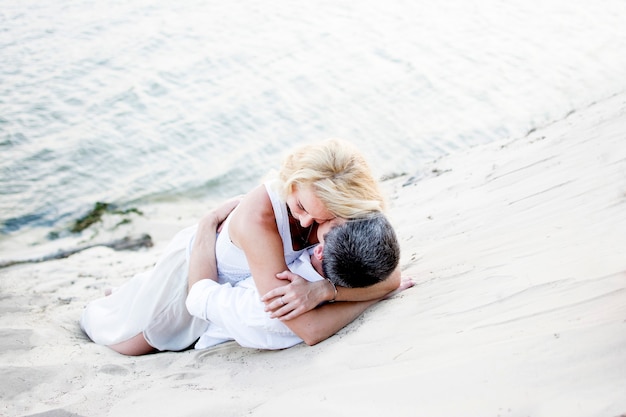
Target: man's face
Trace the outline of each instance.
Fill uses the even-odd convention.
[[[314,248],[313,255],[311,258],[312,265],[321,276],[324,276],[322,265],[323,259],[324,238],[327,233],[334,227],[343,224],[347,220],[340,218],[335,218],[319,225],[317,229],[317,236],[320,243]]]
[[[325,222],[319,225],[317,229],[317,237],[321,245],[325,244],[324,243],[324,238],[327,233],[334,227],[342,224],[346,222],[346,220],[341,218],[333,218],[333,219]]]

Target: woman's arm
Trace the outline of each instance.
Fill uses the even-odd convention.
[[[301,317],[307,317],[304,320],[305,330],[301,333],[296,333],[309,345],[313,345],[322,341],[333,335],[342,328],[354,320],[370,306],[379,301],[390,298],[398,293],[416,285],[411,277],[401,278],[399,285],[395,290],[390,292],[379,298],[372,300],[352,302],[342,302],[322,305],[322,306],[303,314],[297,318],[292,320],[281,319],[288,327],[293,328],[289,323],[297,322],[302,326],[302,321]],[[287,271],[282,274],[285,278],[293,283],[297,281],[306,281],[294,273]],[[276,318],[276,315],[272,313],[271,317]],[[398,268],[397,273],[401,273]]]
[[[288,320],[282,319],[282,322],[286,325],[304,341],[308,345],[314,345],[330,337],[355,319],[369,307],[384,298],[373,300],[354,302],[345,302],[326,304],[302,314],[294,319]],[[280,275],[284,275],[285,279],[292,282],[305,281],[303,278],[289,271],[285,271]]]
[[[271,317],[283,320],[291,320],[304,313],[315,308],[324,301],[364,301],[379,300],[400,287],[401,283],[401,275],[399,266],[386,279],[368,287],[358,288],[351,288],[336,286],[337,291],[335,294],[335,288],[326,281],[309,282],[305,280],[295,280],[284,286],[276,288],[264,295],[261,300],[266,303],[266,310],[271,313]],[[281,279],[289,279],[289,275],[284,272],[276,276]]]
[[[263,184],[254,189],[243,198],[237,210],[231,216],[229,227],[229,235],[232,243],[244,252],[253,277],[259,293],[263,294],[285,284],[276,277],[277,274],[288,269],[285,260],[283,243],[278,230],[271,201]]]
[[[401,280],[401,275],[400,266],[398,266],[387,278],[369,287],[357,288],[350,288],[337,286],[337,294],[336,301],[363,301],[379,299],[385,296],[399,287]]]

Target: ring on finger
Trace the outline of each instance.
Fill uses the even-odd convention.
[[[280,300],[283,306],[286,304],[283,299],[283,296],[281,296]]]

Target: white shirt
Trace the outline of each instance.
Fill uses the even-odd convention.
[[[234,340],[244,347],[263,349],[284,349],[302,342],[284,323],[277,319],[270,318],[268,313],[264,311],[265,306],[261,301],[252,276],[233,285],[229,283],[221,284],[209,279],[205,279],[195,283],[189,292],[186,301],[187,308],[191,315],[201,318],[209,322],[208,328],[195,345],[196,350],[213,346],[227,341]],[[293,272],[312,282],[325,279],[312,267],[309,251],[303,251],[299,258],[287,266]]]

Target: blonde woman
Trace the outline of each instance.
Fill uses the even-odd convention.
[[[337,218],[354,219],[384,210],[384,199],[365,159],[352,145],[336,139],[298,148],[287,157],[276,180],[260,185],[245,196],[225,221],[216,243],[214,232],[192,228],[179,233],[153,271],[134,278],[108,297],[89,303],[81,319],[81,326],[91,339],[127,355],[139,355],[158,350],[181,350],[191,345],[206,328],[206,322],[190,315],[185,308],[188,272],[194,276],[207,278],[213,273],[200,256],[190,256],[188,248],[193,248],[192,254],[215,249],[219,284],[234,284],[252,275],[259,294],[266,294],[265,300],[274,317],[282,318],[290,329],[308,344],[314,344],[333,334],[355,318],[364,309],[355,307],[360,303],[335,303],[315,309],[323,301],[361,301],[378,299],[398,288],[401,275],[397,269],[388,279],[366,288],[336,288],[327,280],[311,284],[285,287],[287,276],[279,277],[306,248],[317,243],[316,226]]]
[[[296,253],[317,241],[315,227],[336,218],[353,219],[384,211],[384,199],[365,159],[354,147],[345,142],[333,140],[318,144],[302,147],[289,155],[280,171],[278,189],[284,197],[284,202],[272,197],[272,186],[267,184],[257,187],[245,197],[227,220],[216,244],[217,268],[220,279],[244,270],[243,278],[251,274],[259,294],[265,294],[264,298],[273,317],[282,318],[287,326],[308,344],[314,344],[330,336],[343,327],[363,311],[360,305],[351,303],[337,303],[313,310],[323,301],[366,301],[380,298],[399,287],[401,275],[397,269],[391,277],[377,284],[364,288],[335,288],[327,281],[318,281],[305,286],[285,287],[285,281],[276,276],[285,270],[293,258],[288,253]],[[286,210],[289,218],[291,239],[282,237],[277,225],[278,213]],[[200,252],[210,253],[212,236],[209,232],[199,234],[198,248]],[[204,276],[212,276],[208,269]],[[205,263],[200,261],[200,271]],[[304,287],[305,292],[295,292]],[[203,240],[207,246],[202,249]]]

